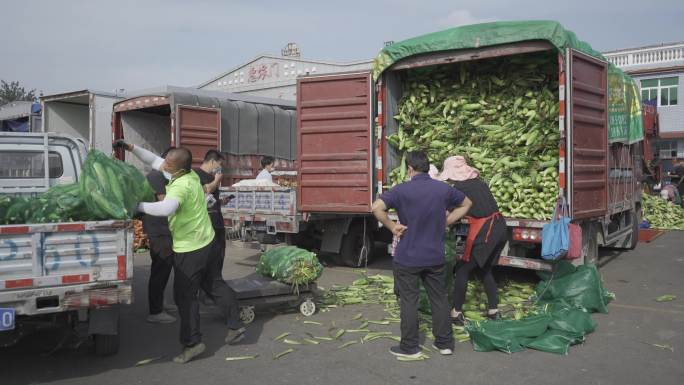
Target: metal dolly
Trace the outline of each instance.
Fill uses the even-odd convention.
[[[316,312],[317,307],[314,301],[314,292],[316,289],[316,284],[300,285],[298,293],[294,293],[292,286],[261,275],[257,273],[242,278],[225,281],[236,293],[240,306],[240,319],[246,324],[253,322],[255,318],[255,309],[257,308],[287,304],[298,307],[301,314],[307,317],[311,316]]]

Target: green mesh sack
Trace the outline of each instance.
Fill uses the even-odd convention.
[[[80,191],[87,207],[96,219],[128,219],[132,217],[139,202],[154,201],[154,192],[143,174],[133,166],[112,158],[97,150],[92,150],[88,155],[82,169],[80,181]]]
[[[260,274],[294,286],[305,285],[315,281],[322,273],[323,267],[318,260],[315,254],[306,250],[298,248],[294,246],[285,246],[269,250],[262,254],[255,270]]]

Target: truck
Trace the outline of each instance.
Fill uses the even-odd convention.
[[[95,353],[105,355],[117,353],[119,346],[119,306],[132,303],[133,253],[133,234],[130,221],[111,220],[80,222],[0,225],[0,348],[14,345],[23,337],[37,330],[67,327],[88,335],[93,341]],[[78,182],[82,164],[86,156],[86,146],[84,141],[63,134],[45,133],[0,133],[0,195],[36,195],[55,185]]]
[[[398,124],[394,117],[404,90],[407,72],[439,65],[448,65],[541,52],[557,57],[558,89],[558,190],[567,199],[571,220],[582,227],[583,257],[575,263],[597,263],[599,245],[632,249],[637,245],[641,206],[641,159],[643,151],[638,133],[640,114],[633,82],[573,34],[554,22],[505,22],[461,27],[411,39],[385,47],[375,60],[375,70],[299,77],[297,83],[297,163],[298,183],[296,189],[278,188],[223,188],[222,195],[236,197],[227,202],[222,209],[226,223],[235,231],[250,234],[265,232],[282,235],[284,240],[290,242],[316,237],[320,240],[319,251],[336,255],[341,263],[356,267],[370,257],[374,240],[388,241],[389,232],[379,226],[370,213],[372,202],[388,187],[390,171],[400,166],[401,154],[388,144],[387,136],[397,132]],[[549,271],[553,264],[540,259],[541,230],[548,221],[526,218],[507,217],[508,242],[499,260],[498,265]],[[626,140],[609,142],[609,115],[613,114],[609,97],[617,97],[622,109],[633,113],[636,134]],[[467,220],[457,230],[461,236],[467,232]],[[614,93],[609,94],[610,81],[617,81]],[[628,106],[623,92],[626,88],[631,92]],[[615,120],[629,125],[630,118]],[[620,131],[630,127],[616,127]]]
[[[96,149],[108,154],[112,153],[111,125],[112,104],[123,98],[117,94],[109,92],[85,89],[71,92],[49,95],[39,97],[43,112],[42,127],[42,132],[60,133],[84,140],[87,145],[88,150]]]
[[[135,96],[115,103],[112,108],[110,139],[123,139],[159,154],[169,147],[185,146],[192,151],[194,168],[200,165],[207,150],[218,149],[224,153],[227,159],[224,172],[224,185],[230,185],[244,179],[252,179],[260,167],[260,157],[266,155],[274,157],[284,179],[293,179],[294,159],[296,144],[294,102],[245,95],[172,86],[165,86],[137,92]],[[145,172],[149,170],[134,157],[124,158],[124,151],[119,151],[116,155]]]

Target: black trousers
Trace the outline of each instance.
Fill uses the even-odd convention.
[[[505,240],[496,245],[481,268],[483,275],[483,284],[488,300],[488,309],[497,309],[498,305],[498,301],[497,284],[492,273],[492,269],[505,245]],[[465,300],[467,285],[471,272],[479,266],[473,253],[471,258],[468,262],[457,265],[454,275],[454,289],[453,298],[455,311],[461,311]],[[473,248],[474,252],[481,245],[477,245]]]
[[[201,342],[199,303],[198,296],[200,290],[204,291],[222,310],[226,318],[226,324],[230,329],[237,329],[243,326],[239,318],[239,309],[235,291],[226,284],[221,275],[219,269],[220,264],[216,242],[212,241],[209,245],[195,251],[184,253],[175,253],[174,262],[175,275],[174,280],[174,296],[178,309],[181,321],[180,328],[180,342],[185,346],[193,346]]]
[[[150,236],[149,240],[150,250],[150,254],[152,261],[150,271],[150,275],[148,283],[148,294],[149,314],[153,315],[161,313],[164,309],[164,292],[172,270],[174,261],[173,258],[174,254],[172,248],[172,240],[170,236]]]
[[[222,274],[224,262],[226,246],[226,233],[225,228],[214,228],[215,232],[215,240],[217,244],[217,248],[220,260],[219,269],[218,271]]]
[[[399,297],[401,325],[401,340],[400,345],[401,349],[408,353],[416,353],[420,351],[419,340],[419,322],[418,313],[420,290],[419,282],[422,282],[427,292],[432,312],[432,328],[436,346],[441,349],[454,349],[454,342],[450,316],[450,310],[445,283],[445,265],[425,267],[409,267],[394,263],[393,268],[395,283],[395,288]]]

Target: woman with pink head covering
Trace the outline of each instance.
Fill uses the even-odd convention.
[[[498,259],[507,241],[507,231],[506,222],[500,214],[498,205],[486,183],[479,176],[479,171],[468,165],[466,159],[462,156],[452,156],[445,160],[442,172],[436,178],[444,181],[461,191],[473,202],[467,216],[469,228],[466,245],[461,264],[455,269],[454,290],[454,306],[452,310],[452,321],[458,325],[463,325],[464,321],[462,310],[470,274],[475,268],[481,269],[485,275],[483,281],[488,300],[488,311],[487,316],[491,319],[499,318],[497,285],[492,273],[492,267],[498,263]]]

